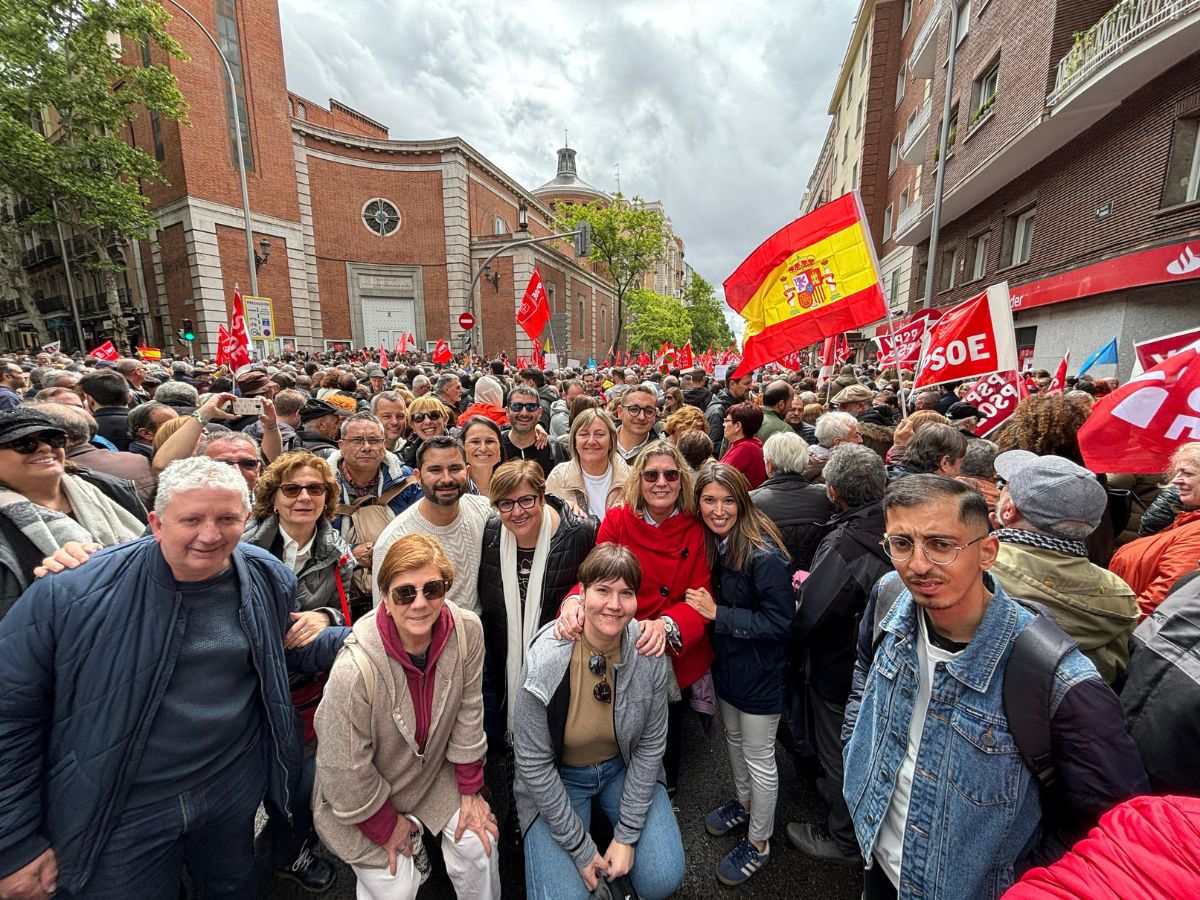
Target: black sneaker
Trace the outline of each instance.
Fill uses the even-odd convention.
[[[304,890],[313,893],[323,893],[332,887],[336,878],[336,869],[330,862],[313,853],[312,848],[315,842],[307,839],[302,846],[300,851],[290,865],[276,868],[276,876],[296,881]]]
[[[826,825],[822,823],[789,823],[786,828],[786,835],[792,845],[806,854],[817,859],[832,862],[849,867],[861,868],[864,862],[858,852],[848,853],[838,847]]]

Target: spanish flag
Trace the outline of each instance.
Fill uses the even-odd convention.
[[[746,322],[741,362],[731,377],[739,377],[813,343],[886,317],[887,309],[877,266],[858,192],[851,192],[790,223],[762,243],[724,283],[726,301]]]

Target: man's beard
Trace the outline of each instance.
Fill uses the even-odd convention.
[[[455,485],[457,490],[453,497],[438,494],[436,485],[432,490],[428,488],[422,483],[422,490],[425,498],[436,505],[451,506],[457,504],[466,493],[466,487],[461,485]]]

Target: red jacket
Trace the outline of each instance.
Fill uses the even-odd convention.
[[[472,417],[477,415],[491,420],[502,428],[507,428],[509,424],[507,413],[504,409],[490,404],[477,402],[470,405],[456,420],[457,426],[462,426]]]
[[[728,464],[739,470],[747,479],[751,490],[758,488],[767,479],[762,449],[762,444],[756,437],[739,440],[731,445],[719,462]]]
[[[706,630],[707,622],[698,612],[684,602],[685,591],[690,588],[704,588],[712,593],[711,578],[702,526],[695,517],[682,513],[673,516],[657,527],[647,524],[641,515],[622,503],[608,510],[597,536],[597,543],[614,542],[629,548],[639,560],[642,574],[642,584],[637,596],[638,602],[636,619],[653,619],[668,614],[679,627],[683,645],[683,651],[673,659],[675,674],[681,688],[689,687],[707,671],[713,657]]]
[[[1142,617],[1146,617],[1162,602],[1170,588],[1179,577],[1196,569],[1200,560],[1200,510],[1188,510],[1178,514],[1171,526],[1158,533],[1135,540],[1118,549],[1109,564],[1109,569],[1127,582],[1136,594]]]
[[[1141,796],[1122,803],[1103,816],[1097,826],[1069,852],[1052,866],[1032,869],[1004,895],[1004,900],[1170,900],[1200,897],[1200,799],[1180,796],[1157,797]]]

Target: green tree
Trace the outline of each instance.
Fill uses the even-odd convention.
[[[710,345],[721,348],[730,346],[734,340],[734,336],[724,316],[724,305],[717,297],[713,286],[699,274],[693,274],[685,288],[683,300],[688,309],[692,323],[691,337],[694,350],[699,353]]]
[[[22,262],[11,253],[13,229],[54,234],[60,227],[79,238],[85,251],[82,267],[97,273],[105,288],[114,344],[126,348],[128,340],[118,294],[117,275],[124,267],[124,248],[128,240],[142,238],[156,223],[141,192],[142,183],[160,178],[156,160],[124,140],[128,124],[145,109],[166,119],[182,120],[186,106],[167,67],[141,65],[141,46],[159,46],[178,59],[187,59],[178,44],[165,32],[170,15],[156,0],[0,0],[0,186],[0,190],[28,201],[31,214],[20,222],[6,222],[0,240],[10,290],[14,286],[41,335],[48,339],[42,317],[33,302],[27,276],[10,271]]]
[[[600,272],[613,282],[615,295],[614,311],[616,320],[610,352],[614,355],[620,346],[625,318],[625,302],[631,292],[641,287],[645,276],[666,254],[666,236],[664,219],[659,211],[646,208],[640,197],[627,199],[618,193],[611,203],[596,201],[583,205],[559,205],[556,210],[560,230],[572,230],[582,221],[590,222],[592,229],[592,243],[590,257]]]
[[[666,340],[678,347],[683,345],[693,333],[693,324],[688,310],[675,298],[664,296],[653,291],[639,287],[630,291],[627,296],[629,319],[629,343],[632,350],[646,350],[653,355]]]

